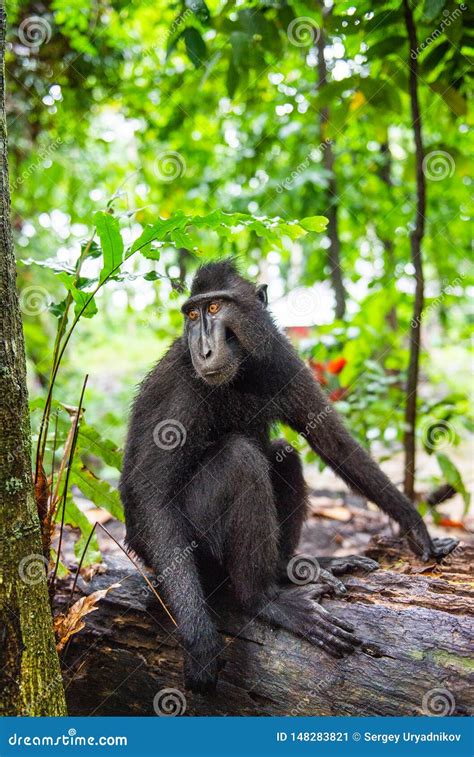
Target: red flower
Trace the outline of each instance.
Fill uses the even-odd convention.
[[[326,369],[323,363],[318,362],[311,358],[309,361],[309,364],[315,378],[322,386],[327,385],[328,381],[325,375]]]
[[[341,400],[346,396],[347,392],[347,387],[339,387],[329,393],[329,397],[331,401],[335,402],[339,400]]]
[[[327,364],[326,368],[329,373],[336,375],[340,373],[343,369],[347,363],[347,359],[341,357],[330,360]]]

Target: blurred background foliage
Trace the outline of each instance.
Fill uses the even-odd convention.
[[[381,459],[402,450],[405,385],[414,284],[409,238],[415,218],[416,197],[414,140],[409,95],[409,58],[416,54],[427,195],[426,230],[423,245],[425,280],[418,432],[419,448],[439,456],[438,480],[464,488],[453,462],[453,449],[465,439],[470,427],[467,396],[471,379],[469,296],[472,292],[469,160],[472,144],[468,98],[474,41],[473,14],[466,4],[444,0],[411,2],[419,48],[410,52],[401,0],[337,2],[186,0],[56,0],[41,2],[14,0],[9,3],[8,98],[12,215],[19,265],[18,284],[26,334],[34,441],[38,435],[58,346],[85,300],[101,281],[106,253],[95,213],[106,210],[107,232],[119,229],[125,251],[148,225],[180,213],[209,219],[189,237],[186,228],[131,256],[116,269],[85,309],[67,344],[55,384],[43,464],[47,471],[60,464],[85,375],[89,375],[70,491],[64,491],[65,520],[82,529],[79,553],[87,530],[73,499],[77,490],[97,505],[121,515],[115,488],[129,405],[136,385],[181,330],[180,300],[199,261],[239,254],[242,272],[269,284],[269,301],[282,328],[286,328],[358,438]],[[213,211],[281,218],[283,223],[320,215],[331,219],[326,231],[317,225],[303,234],[264,232],[245,223],[232,231],[214,222]]]

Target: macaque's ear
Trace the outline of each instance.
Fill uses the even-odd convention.
[[[267,284],[263,284],[257,287],[257,296],[258,298],[262,303],[264,307],[267,307],[268,303],[268,299],[267,292],[268,285]]]

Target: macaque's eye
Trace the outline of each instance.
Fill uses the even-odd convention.
[[[195,321],[199,318],[199,311],[196,309],[192,309],[188,312],[188,316],[190,320]]]
[[[211,314],[214,314],[218,312],[220,308],[220,304],[216,302],[212,303],[211,303],[208,308],[208,312]]]

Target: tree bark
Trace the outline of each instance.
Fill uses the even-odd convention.
[[[305,641],[282,630],[276,630],[238,612],[232,600],[223,596],[215,604],[217,623],[226,644],[216,694],[201,696],[184,690],[182,679],[182,653],[171,625],[156,601],[152,600],[142,577],[122,563],[95,577],[85,590],[88,594],[120,581],[121,587],[112,591],[85,620],[86,627],[72,638],[69,650],[65,650],[66,691],[71,715],[155,715],[153,703],[158,692],[171,688],[186,700],[186,715],[432,715],[437,691],[441,690],[439,704],[446,708],[446,714],[466,715],[474,712],[472,648],[472,567],[473,547],[465,546],[442,567],[431,566],[427,575],[418,571],[428,568],[411,563],[408,556],[401,567],[400,544],[391,539],[376,543],[369,554],[397,570],[414,570],[409,574],[383,569],[368,575],[344,579],[350,589],[344,599],[323,600],[325,607],[354,624],[365,645],[349,658],[333,659]],[[69,596],[66,591],[57,598],[63,608]]]
[[[338,205],[337,184],[334,167],[335,160],[331,141],[326,138],[327,125],[330,118],[329,107],[322,107],[320,114],[321,149],[323,156],[323,166],[328,173],[327,204],[323,211],[328,219],[327,233],[330,241],[328,252],[328,259],[331,280],[336,302],[335,314],[337,319],[341,319],[345,316],[346,302],[346,293],[342,276],[341,261],[341,248],[338,223]],[[318,91],[322,91],[327,84],[327,68],[324,56],[325,39],[322,25],[318,35],[316,46],[318,65]],[[332,11],[322,8],[322,19]]]
[[[1,715],[65,715],[66,709],[58,657],[56,650],[46,581],[45,562],[42,552],[40,526],[33,494],[30,449],[30,433],[26,381],[25,354],[19,304],[15,286],[15,266],[10,221],[10,200],[8,176],[4,62],[5,50],[6,16],[4,2],[0,0],[0,530],[0,558],[3,579],[0,583],[0,637],[2,676],[0,687]]]
[[[389,286],[395,275],[395,267],[394,244],[393,239],[389,238],[384,235],[380,236],[384,251],[384,258],[385,256],[384,266],[385,280]],[[380,153],[383,161],[379,173],[381,179],[389,189],[393,186],[391,171],[392,158],[388,142],[383,142],[380,147]],[[393,304],[387,315],[386,320],[392,331],[396,331],[398,327],[398,322],[396,308]]]
[[[417,199],[415,225],[410,237],[411,251],[411,260],[414,268],[415,282],[415,295],[409,335],[410,343],[410,354],[406,390],[405,425],[404,443],[405,461],[404,492],[410,499],[414,498],[415,469],[416,459],[416,421],[422,311],[424,304],[424,283],[422,249],[425,225],[426,195],[426,186],[423,168],[423,148],[421,122],[417,85],[417,73],[418,67],[416,54],[417,42],[415,23],[408,0],[404,0],[405,23],[409,41],[409,86],[411,106],[412,126],[415,144],[416,184]]]

